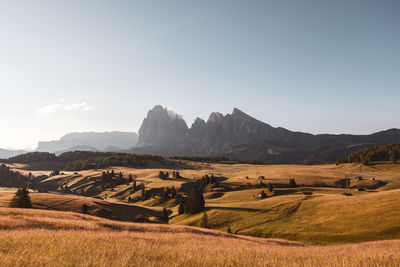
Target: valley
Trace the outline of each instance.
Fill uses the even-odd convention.
[[[166,207],[169,214],[169,223],[174,224],[202,227],[204,212],[207,214],[208,228],[226,232],[229,226],[235,234],[267,238],[280,238],[310,244],[326,244],[349,243],[400,238],[400,229],[397,223],[400,219],[400,215],[397,211],[400,206],[400,165],[382,162],[369,166],[359,164],[323,165],[260,165],[225,163],[213,163],[171,160],[170,165],[176,168],[145,168],[115,167],[77,171],[65,171],[42,180],[40,184],[49,189],[47,193],[31,192],[33,208],[80,212],[83,202],[88,206],[88,214],[121,221],[135,221],[139,215],[154,223],[165,223],[162,217],[162,209]],[[182,198],[188,196],[190,188],[199,186],[204,181],[203,177],[215,177],[215,182],[203,186],[203,194],[205,201],[204,211],[197,214],[179,214],[179,205]],[[26,171],[21,166],[29,169],[29,165],[9,164],[12,170],[26,175],[30,172],[35,176],[50,175],[49,171]],[[9,191],[0,194],[0,205],[6,208],[13,194]],[[115,173],[111,187],[103,182],[103,173]],[[160,172],[172,174],[169,178],[160,178]],[[345,177],[349,177],[349,189],[345,184]],[[179,177],[171,177],[173,172],[179,172]],[[291,179],[295,181],[295,186],[291,185]],[[265,192],[265,197],[261,197],[261,192]]]

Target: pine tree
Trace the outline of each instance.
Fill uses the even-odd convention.
[[[175,188],[176,187],[172,186],[171,191],[171,195],[172,197],[176,197],[177,193]]]
[[[349,178],[345,178],[345,185],[346,189],[350,189],[351,181]]]
[[[136,185],[136,180],[133,181],[133,186],[132,186],[134,193],[136,191],[137,183]]]
[[[396,163],[395,150],[393,149],[391,150],[390,151],[390,161],[395,164]]]
[[[169,220],[169,215],[167,210],[166,207],[164,207],[163,212],[163,219],[167,224]]]
[[[183,197],[181,197],[179,204],[178,210],[179,214],[179,215],[184,214],[185,210],[185,205],[184,207],[185,203],[185,198]]]
[[[164,187],[162,195],[164,198],[167,198],[169,194],[169,191],[167,187]]]
[[[23,208],[30,208],[32,207],[31,200],[29,195],[29,191],[25,188],[19,188],[12,200],[10,204],[10,207]]]
[[[228,226],[227,233],[232,234],[232,232],[230,226]]]
[[[141,200],[143,201],[146,200],[146,191],[144,183],[142,186],[141,196]]]
[[[365,156],[362,154],[361,157],[361,164],[365,166],[368,166],[369,164],[369,163]]]
[[[87,214],[88,208],[87,204],[84,203],[81,207],[81,211],[83,214]]]
[[[260,198],[263,199],[264,199],[268,196],[267,195],[264,191],[264,189],[260,194]]]
[[[201,227],[205,228],[209,228],[208,223],[208,217],[206,212],[205,211],[202,218],[202,222]]]
[[[273,186],[270,182],[269,185],[269,189],[268,187],[269,191],[269,192],[273,192],[274,190]]]
[[[216,183],[216,180],[214,175],[212,173],[210,180],[210,181],[212,184]]]
[[[297,187],[297,185],[294,178],[291,178],[290,181],[290,187],[293,188]]]

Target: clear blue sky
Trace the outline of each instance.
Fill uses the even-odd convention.
[[[153,1],[83,1],[79,0],[51,1],[0,1],[0,70],[1,116],[0,147],[36,147],[37,141],[57,139],[66,133],[74,131],[99,131],[112,130],[137,131],[148,110],[156,104],[161,104],[182,113],[189,126],[198,115],[206,120],[211,111],[229,113],[236,107],[269,124],[294,130],[315,133],[369,133],[390,128],[400,128],[400,0],[288,1],[283,0],[219,1],[171,1],[167,0]]]

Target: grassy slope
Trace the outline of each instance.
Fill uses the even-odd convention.
[[[314,194],[313,196],[295,195],[278,196],[261,200],[244,201],[252,194],[260,190],[250,190],[246,191],[229,192],[219,199],[211,199],[207,201],[207,207],[208,221],[212,228],[226,231],[229,224],[233,231],[237,231],[241,234],[247,234],[257,236],[282,238],[304,242],[321,244],[334,243],[357,242],[373,240],[400,238],[400,190],[395,190],[373,193],[367,193],[349,197],[331,194]],[[171,223],[199,226],[201,222],[202,214],[192,216],[182,215],[172,218]]]
[[[399,217],[391,211],[399,208],[398,191],[393,189],[400,188],[400,164],[381,163],[371,166],[362,166],[358,164],[328,165],[255,165],[237,164],[233,165],[221,164],[192,163],[192,168],[180,170],[183,179],[162,180],[158,178],[158,171],[174,171],[166,169],[136,169],[121,167],[112,168],[117,173],[121,170],[126,178],[131,173],[136,179],[138,184],[144,183],[147,189],[153,189],[174,186],[178,189],[181,184],[189,182],[206,174],[213,174],[217,176],[226,177],[224,184],[233,185],[245,185],[249,182],[254,185],[259,185],[258,176],[266,176],[264,183],[287,185],[290,178],[295,178],[297,183],[306,185],[306,188],[288,189],[276,189],[277,196],[260,201],[252,197],[259,194],[261,189],[225,192],[213,192],[205,194],[209,218],[212,227],[225,232],[229,224],[233,231],[256,236],[274,236],[311,243],[330,243],[355,242],[399,237]],[[335,185],[347,175],[362,175],[366,177],[372,177],[389,183],[378,189],[379,193],[357,192],[353,190],[349,191],[338,188],[326,187]],[[68,184],[71,188],[91,188],[94,179],[99,179],[103,170],[90,170],[81,172],[77,176],[67,172],[64,176],[53,177],[48,180],[62,182],[67,176]],[[131,193],[127,190],[133,184],[117,186],[114,191],[107,190],[99,195],[112,200],[126,200]],[[165,206],[172,208],[176,214],[177,209],[175,200],[152,199],[137,203],[141,205],[161,208]],[[179,216],[172,219],[173,223],[199,226],[202,214],[191,216]],[[314,195],[310,198],[305,198],[299,191],[313,191]],[[343,196],[342,192],[350,192],[355,195],[351,197]],[[140,190],[131,196],[140,196]],[[388,191],[387,195],[379,191]],[[93,215],[102,215],[97,212]]]
[[[112,221],[91,216],[67,212],[0,208],[0,262],[4,266],[139,266],[291,266],[395,266],[400,260],[400,241],[386,241],[347,245],[340,245],[324,247],[306,246],[291,242],[268,239],[261,239],[231,235],[211,230],[172,225],[125,223]]]
[[[30,193],[33,208],[76,212],[80,213],[82,209],[82,205],[85,204],[88,206],[88,214],[115,220],[126,221],[132,221],[140,214],[143,216],[155,219],[161,216],[161,210],[156,208],[148,208],[135,205],[125,204],[116,202],[112,202],[86,197],[71,195],[48,193]],[[11,192],[0,193],[0,207],[8,207],[10,201],[14,194]]]

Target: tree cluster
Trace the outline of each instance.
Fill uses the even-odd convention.
[[[159,178],[164,180],[169,178],[169,172],[165,172],[161,171],[159,173]]]
[[[53,153],[43,152],[31,152],[13,157],[4,161],[8,163],[21,163],[26,164],[38,162],[54,162],[54,166],[58,167],[61,165],[65,166],[64,169],[68,171],[78,171],[90,169],[103,168],[114,166],[144,167],[148,166],[152,162],[157,162],[167,164],[163,157],[152,155],[140,155],[124,153],[106,152],[76,151],[71,152],[66,152],[58,156]]]
[[[174,186],[170,187],[172,188],[166,187],[164,188],[162,193],[161,196],[165,198],[175,198],[177,196],[177,192]]]
[[[179,208],[180,215],[182,210],[183,210],[185,214],[195,214],[200,212],[204,210],[205,201],[203,195],[201,191],[193,187],[187,199],[182,199]]]
[[[1,165],[0,166],[0,186],[5,187],[26,187],[28,182],[29,183],[34,183],[32,182],[36,179],[35,178],[31,173],[27,176],[25,176],[18,172],[12,171],[7,165],[3,164]]]

